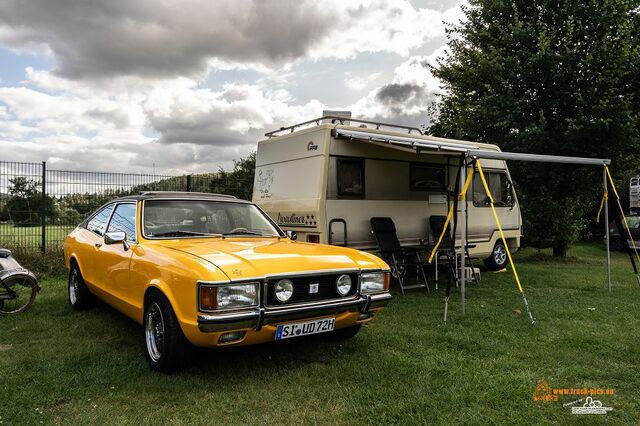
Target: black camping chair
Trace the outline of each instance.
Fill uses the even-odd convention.
[[[439,257],[443,255],[446,258],[447,262],[448,271],[454,271],[456,278],[457,276],[457,260],[456,249],[462,248],[455,246],[450,230],[450,224],[448,224],[442,240],[435,255],[436,263],[436,290],[438,287],[438,272],[437,265]],[[442,233],[446,220],[446,216],[435,215],[429,217],[429,225],[433,239],[435,244]],[[472,260],[469,253],[469,249],[474,248],[476,245],[465,245],[464,254],[471,268],[473,279],[476,285],[478,284],[478,280]]]
[[[371,228],[379,247],[382,259],[390,265],[392,276],[398,280],[402,294],[404,295],[406,290],[417,288],[425,288],[429,292],[428,282],[424,269],[424,262],[420,257],[421,249],[414,250],[402,247],[398,239],[395,225],[392,219],[388,217],[374,217],[370,219]],[[408,286],[404,284],[405,276],[409,268],[416,268],[417,273],[422,279],[421,283]]]

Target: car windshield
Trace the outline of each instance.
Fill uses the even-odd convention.
[[[220,236],[252,236],[269,237],[282,236],[262,212],[255,205],[242,203],[219,201],[195,200],[147,200],[144,205],[143,220],[143,229],[145,237],[152,238],[188,238]]]

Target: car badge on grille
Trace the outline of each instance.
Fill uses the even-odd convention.
[[[319,283],[314,283],[309,285],[309,294],[313,294],[318,293],[319,287]]]

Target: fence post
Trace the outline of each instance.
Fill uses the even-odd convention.
[[[186,186],[187,186],[186,190],[187,192],[191,192],[192,184],[192,175],[187,175],[186,178]]]
[[[44,254],[46,251],[46,161],[42,161],[42,168],[41,203],[40,215],[41,217],[41,252]]]

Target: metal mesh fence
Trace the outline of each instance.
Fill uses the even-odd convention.
[[[59,251],[65,236],[79,223],[102,204],[117,197],[134,194],[144,191],[179,191],[224,193],[247,199],[251,197],[253,182],[237,179],[223,178],[215,173],[196,175],[171,176],[167,175],[58,170],[48,170],[46,163],[25,163],[0,161],[0,245],[19,252],[45,251]]]

